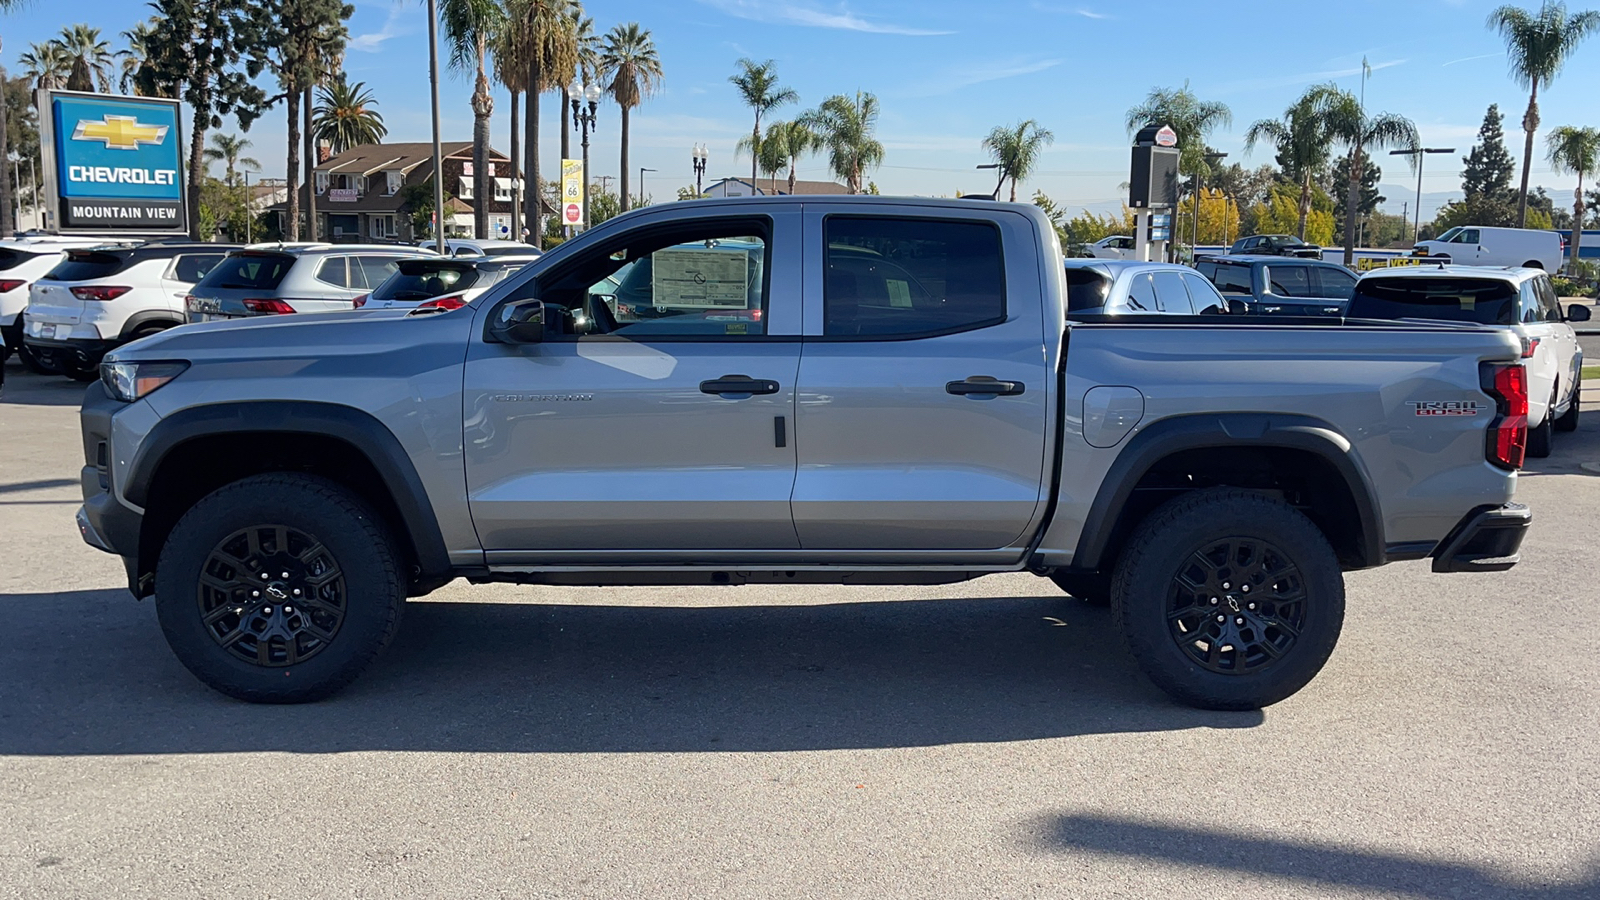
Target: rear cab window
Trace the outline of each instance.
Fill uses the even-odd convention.
[[[226,256],[206,273],[195,288],[242,289],[270,291],[276,289],[296,260],[292,255],[245,253]]]
[[[1302,265],[1281,265],[1273,264],[1264,268],[1268,293],[1281,297],[1314,297],[1311,285],[1309,267]]]
[[[1227,263],[1202,262],[1197,268],[1200,273],[1211,281],[1218,291],[1227,293],[1252,294],[1251,267],[1247,265],[1238,265]]]
[[[1488,278],[1393,277],[1364,279],[1358,282],[1346,314],[1347,318],[1390,319],[1431,319],[1495,325],[1511,325],[1520,319],[1519,290],[1511,282]]]

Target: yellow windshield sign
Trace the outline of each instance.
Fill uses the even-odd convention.
[[[107,149],[136,150],[140,144],[161,145],[169,128],[164,125],[141,125],[134,116],[123,116],[107,114],[99,120],[79,120],[72,136],[73,140],[102,141]]]

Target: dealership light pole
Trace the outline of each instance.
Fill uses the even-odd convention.
[[[645,172],[656,172],[657,170],[653,168],[640,167],[639,184],[639,198],[641,202],[645,199],[646,195],[644,187],[645,183]]]
[[[692,159],[695,176],[696,194],[697,199],[703,193],[702,186],[702,179],[707,167],[708,153],[707,148],[702,143],[692,146]]]
[[[437,30],[438,26],[437,0],[427,0],[429,60],[430,64],[430,82],[432,117],[432,153],[434,192],[434,234],[437,253],[445,255],[443,180],[439,97],[438,46]]]
[[[990,163],[988,164],[979,164],[974,167],[977,169],[1001,169],[1000,182],[998,183],[994,193],[989,195],[989,199],[994,200],[998,199],[1000,188],[1004,183],[1005,173],[1000,163]]]
[[[1390,151],[1390,155],[1412,156],[1417,169],[1417,185],[1414,236],[1414,244],[1420,237],[1420,221],[1423,162],[1426,154],[1444,154],[1456,152],[1455,148],[1431,148],[1420,147],[1411,149]]]
[[[581,135],[582,167],[585,202],[583,206],[583,229],[587,229],[589,225],[592,200],[589,196],[589,132],[595,128],[599,101],[603,93],[600,87],[594,84],[582,85],[575,81],[569,89],[575,128],[579,128]]]

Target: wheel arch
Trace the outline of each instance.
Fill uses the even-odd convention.
[[[1091,506],[1070,567],[1082,571],[1106,571],[1114,564],[1123,542],[1146,515],[1171,496],[1206,487],[1225,486],[1278,491],[1294,495],[1295,505],[1318,525],[1335,549],[1346,569],[1368,568],[1386,563],[1382,519],[1366,473],[1350,442],[1330,422],[1311,416],[1292,414],[1191,414],[1158,420],[1136,434],[1112,464]]]
[[[131,315],[125,321],[119,333],[119,340],[125,342],[131,340],[136,332],[152,325],[159,325],[165,327],[174,327],[184,323],[181,317],[167,310],[145,310]]]
[[[397,437],[372,415],[352,407],[316,401],[252,401],[191,407],[160,420],[142,442],[121,487],[126,500],[145,509],[140,531],[136,593],[147,594],[161,546],[177,519],[197,500],[221,486],[244,477],[271,471],[295,471],[319,475],[349,488],[395,524],[392,529],[414,570],[408,575],[414,592],[425,592],[449,579],[451,567],[442,534],[420,477]]]

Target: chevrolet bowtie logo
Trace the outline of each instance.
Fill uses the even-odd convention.
[[[80,120],[72,136],[74,140],[103,141],[106,148],[111,149],[136,150],[140,144],[158,145],[162,143],[169,127],[162,125],[141,125],[134,116],[125,116],[106,114],[99,120]]]

